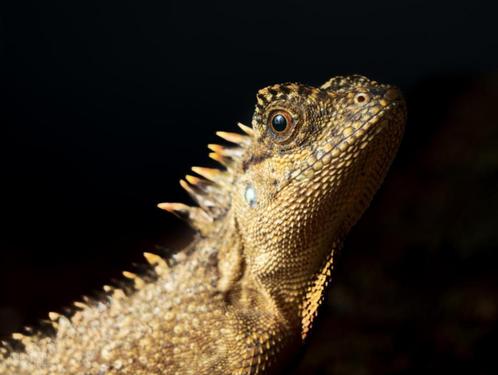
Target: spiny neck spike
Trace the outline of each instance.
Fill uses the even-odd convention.
[[[53,321],[57,321],[60,317],[61,315],[59,313],[53,312],[49,312],[48,315],[50,320]]]
[[[216,144],[208,144],[208,148],[212,151],[223,156],[225,156],[233,158],[241,157],[244,149],[239,147],[227,147]]]
[[[233,159],[232,159],[229,157],[224,156],[214,152],[212,152],[207,155],[210,157],[210,158],[218,162],[224,166],[228,169],[229,169],[232,164],[233,166]]]
[[[251,144],[254,133],[252,129],[240,123],[239,126],[245,134],[220,131],[215,133],[223,139],[239,145],[234,147],[229,147],[216,144],[209,144],[208,148],[212,151],[208,156],[223,165],[226,169],[222,170],[209,168],[193,167],[192,171],[201,177],[189,175],[179,181],[181,186],[197,203],[200,207],[192,207],[179,203],[160,203],[158,207],[172,213],[186,221],[203,236],[217,226],[212,223],[226,214],[231,206],[231,199],[232,183],[237,177],[237,172],[242,165],[245,149]]]
[[[144,287],[145,286],[145,282],[137,275],[131,272],[127,271],[123,271],[122,273],[124,277],[125,277],[133,281],[135,288],[140,289]]]
[[[108,285],[104,285],[103,288],[103,290],[107,293],[111,292],[113,289],[112,287]]]
[[[240,122],[237,123],[237,124],[240,129],[245,133],[251,137],[253,137],[255,134],[254,130],[250,127],[245,125]]]
[[[113,290],[112,298],[116,300],[124,300],[126,297],[126,295],[122,289],[121,289],[118,288]]]
[[[216,131],[216,135],[225,140],[229,142],[242,145],[246,144],[250,141],[248,137],[237,133],[221,131]]]
[[[201,185],[206,183],[206,181],[197,177],[190,175],[186,175],[185,178],[190,184],[195,185]]]
[[[148,252],[144,252],[143,254],[149,264],[154,267],[155,272],[159,275],[164,275],[168,272],[169,268],[168,264],[166,262],[163,258],[158,255]]]
[[[87,305],[91,305],[93,301],[92,302],[92,298],[86,295],[83,295],[82,298],[85,304],[86,303]]]
[[[219,169],[213,168],[200,167],[194,166],[193,168],[192,166],[192,171],[212,182],[217,183],[221,185],[225,185],[228,181],[228,175],[226,172]]]
[[[33,342],[33,337],[25,335],[21,333],[15,332],[16,333],[12,333],[11,337],[15,340],[20,342],[25,345],[29,344],[29,343]]]
[[[192,186],[186,181],[182,179],[181,178],[179,182],[181,186],[194,200],[199,203],[201,197],[197,192],[193,190]],[[166,210],[168,206],[163,206]],[[171,206],[169,206],[171,208],[173,207]]]
[[[180,182],[181,187],[195,199],[196,199],[197,194],[193,190],[186,180],[180,179],[179,184]],[[167,209],[166,206],[163,205],[164,209],[168,210]],[[169,207],[171,207],[170,205]]]
[[[143,255],[147,261],[151,266],[160,265],[167,266],[167,264],[165,260],[160,256],[159,255],[148,252],[144,252]]]
[[[88,307],[85,303],[79,301],[75,301],[74,303],[73,301],[73,305],[78,308],[83,309],[84,309]]]
[[[208,210],[213,207],[216,207],[216,202],[210,199],[209,195],[205,192],[206,186],[196,185],[191,185],[185,180],[181,179],[180,184],[183,189],[186,190],[189,195],[203,208]]]
[[[189,224],[195,229],[200,231],[201,233],[205,233],[213,221],[212,217],[207,214],[204,210],[199,207],[194,207],[190,206],[180,203],[171,203],[166,202],[158,204],[158,207],[171,213],[185,221]]]

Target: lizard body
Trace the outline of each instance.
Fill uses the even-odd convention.
[[[273,85],[259,91],[251,128],[239,124],[244,134],[218,132],[223,139],[238,144],[235,148],[209,144],[210,156],[224,165],[226,170],[193,167],[194,172],[203,178],[188,175],[181,183],[198,204],[195,208],[179,203],[165,203],[158,206],[187,220],[199,232],[191,245],[168,260],[145,252],[152,269],[149,275],[137,276],[127,271],[123,274],[134,282],[128,290],[105,287],[105,298],[75,304],[78,308],[71,317],[49,313],[53,334],[13,334],[18,350],[6,347],[1,348],[0,375],[115,374],[262,374],[280,371],[309,333],[331,273],[334,253],[339,249],[346,234],[364,211],[381,182],[399,145],[405,123],[405,106],[398,89],[358,76],[333,78],[318,88],[292,83]]]

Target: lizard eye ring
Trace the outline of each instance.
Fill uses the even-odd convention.
[[[287,141],[292,134],[295,127],[296,122],[294,116],[290,112],[283,110],[279,109],[271,112],[269,118],[268,125],[269,129],[277,142],[281,143]]]
[[[369,95],[365,93],[358,93],[354,98],[354,103],[362,105],[368,103],[370,99]]]

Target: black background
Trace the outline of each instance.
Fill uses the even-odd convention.
[[[498,137],[498,31],[495,11],[488,2],[355,1],[346,2],[287,1],[282,3],[222,1],[191,2],[15,1],[1,3],[0,201],[0,333],[4,336],[26,324],[33,324],[49,310],[59,310],[84,293],[95,290],[135,262],[141,262],[141,252],[160,244],[179,249],[190,234],[183,224],[154,207],[160,201],[189,201],[176,182],[193,165],[210,165],[205,144],[215,142],[214,130],[235,130],[236,120],[249,124],[256,90],[274,82],[295,81],[318,85],[334,75],[357,73],[400,86],[407,98],[410,119],[401,151],[384,185],[370,209],[351,234],[338,261],[330,294],[297,373],[343,374],[498,373],[495,357],[498,337],[497,217]]]

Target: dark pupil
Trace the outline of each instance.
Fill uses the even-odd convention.
[[[280,132],[284,131],[285,130],[287,126],[287,122],[286,118],[282,115],[280,114],[275,115],[272,120],[272,125],[275,131]]]

